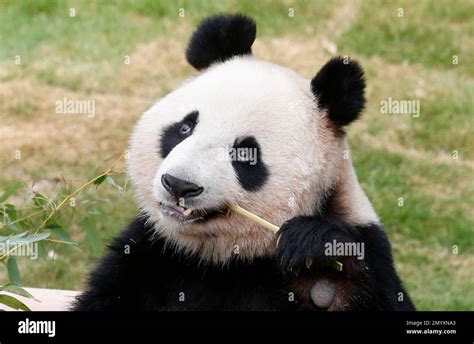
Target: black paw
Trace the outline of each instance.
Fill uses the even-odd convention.
[[[354,243],[359,245],[354,247],[365,248],[358,240],[357,230],[351,226],[338,219],[300,216],[292,219],[284,223],[277,234],[278,238],[278,244],[277,255],[278,261],[284,274],[292,273],[298,275],[301,271],[316,270],[325,270],[342,271],[345,275],[358,271],[362,268],[364,263],[360,256],[355,255],[342,254],[336,250],[335,244],[340,243]]]

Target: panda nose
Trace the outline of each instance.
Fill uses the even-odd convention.
[[[163,186],[167,191],[178,199],[181,198],[188,198],[195,197],[199,195],[203,192],[204,188],[197,185],[193,183],[180,179],[168,174],[163,174],[161,178],[161,182]]]

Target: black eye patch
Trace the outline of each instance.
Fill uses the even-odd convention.
[[[198,122],[199,111],[193,111],[187,115],[179,122],[174,123],[165,128],[161,136],[160,141],[160,149],[161,157],[164,158],[171,152],[173,148],[192,134]]]
[[[234,144],[230,153],[233,167],[236,172],[239,182],[245,190],[254,192],[259,190],[263,186],[269,175],[268,169],[262,159],[262,155],[260,147],[254,136],[248,136],[248,137],[237,139]]]

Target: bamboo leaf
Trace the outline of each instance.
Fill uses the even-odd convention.
[[[7,240],[9,244],[13,244],[22,240],[19,240],[26,236],[28,232],[24,232],[22,233],[8,237],[6,237],[6,241]],[[2,239],[4,238],[3,236]],[[2,241],[1,239],[0,241]]]
[[[23,184],[19,182],[17,182],[15,183],[10,185],[5,188],[3,193],[0,197],[0,203],[2,203],[5,201],[13,194],[18,190],[23,187]]]
[[[0,291],[3,291],[18,295],[38,301],[37,299],[26,290],[23,288],[16,285],[10,284],[8,284],[4,286],[0,286]]]
[[[118,186],[115,182],[113,178],[111,176],[107,176],[106,180],[108,184],[115,188],[119,187]]]
[[[33,197],[33,201],[36,206],[42,208],[48,203],[48,197],[39,192],[35,192]]]
[[[48,232],[41,233],[37,234],[33,234],[25,235],[28,233],[26,232],[20,234],[12,236],[7,238],[8,242],[10,245],[15,244],[21,244],[37,242],[49,237],[50,233]]]
[[[107,183],[113,187],[114,188],[118,190],[119,192],[120,197],[122,196],[124,191],[122,187],[117,184],[111,176],[107,176],[107,180],[106,178]]]
[[[45,232],[43,233],[35,234],[31,234],[22,239],[22,242],[27,243],[32,243],[40,241],[49,237],[50,235],[50,233],[49,232]]]
[[[17,218],[17,211],[14,205],[10,204],[5,204],[4,207],[4,212],[8,215],[8,219],[11,221],[15,221]]]
[[[67,242],[74,243],[69,234],[59,225],[55,223],[48,226],[47,225],[47,229],[51,231],[53,233],[58,236],[60,240]]]
[[[104,175],[96,179],[93,183],[95,185],[99,185],[103,183],[107,178],[107,175]]]
[[[0,304],[3,304],[7,306],[16,310],[18,310],[31,311],[29,307],[24,304],[24,303],[13,297],[8,295],[0,294]]]
[[[99,237],[97,232],[90,218],[86,217],[82,222],[82,224],[86,232],[86,235],[92,251],[95,256],[99,256],[101,253],[101,245]]]
[[[12,283],[17,285],[21,285],[21,278],[20,274],[16,260],[16,257],[12,256],[9,256],[7,263],[7,267],[9,279]]]

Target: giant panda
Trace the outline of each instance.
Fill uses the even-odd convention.
[[[251,48],[256,36],[256,23],[250,18],[240,14],[222,14],[205,19],[193,33],[186,51],[187,61],[200,72],[160,100],[142,115],[132,134],[127,165],[140,210],[139,214],[110,246],[108,252],[91,274],[86,289],[77,299],[73,308],[78,311],[169,310],[227,311],[264,310],[288,311],[299,310],[356,311],[371,310],[415,310],[414,306],[395,270],[389,242],[375,211],[361,188],[352,165],[345,133],[347,125],[359,118],[365,104],[363,70],[356,61],[339,57],[331,58],[310,81],[289,69],[253,57]],[[350,255],[327,255],[328,243],[358,243],[364,246],[364,259]],[[228,209],[229,204],[236,204],[279,227],[277,234]],[[333,267],[336,261],[342,264],[342,272]]]

